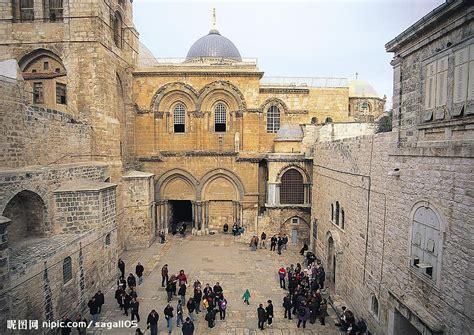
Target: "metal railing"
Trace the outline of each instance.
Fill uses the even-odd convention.
[[[297,88],[308,87],[320,87],[324,88],[339,87],[348,87],[348,78],[328,77],[274,77],[270,76],[268,77],[263,77],[260,82],[262,86],[273,87],[293,87]]]

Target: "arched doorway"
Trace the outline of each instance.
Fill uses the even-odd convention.
[[[335,287],[336,279],[336,257],[334,241],[332,236],[330,236],[327,241],[328,241],[328,250],[327,255],[328,259],[327,260],[328,270],[326,273],[330,285],[329,286]]]
[[[9,243],[14,243],[28,237],[33,237],[44,236],[45,232],[46,208],[43,199],[35,192],[25,190],[16,194],[7,204],[2,214],[4,216],[8,218],[12,221],[8,228]]]

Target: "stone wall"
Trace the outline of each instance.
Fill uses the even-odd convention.
[[[0,128],[3,135],[0,140],[0,167],[14,168],[32,165],[73,162],[90,159],[91,141],[92,130],[90,126],[73,118],[71,115],[55,110],[30,106],[25,104],[23,97],[26,93],[21,81],[4,80],[0,79],[0,94],[7,98],[0,100]]]
[[[469,253],[473,245],[467,237],[473,218],[472,151],[457,151],[454,146],[444,150],[401,150],[394,145],[394,132],[318,144],[314,148],[312,219],[317,221],[317,239],[313,239],[313,246],[325,265],[329,283],[333,282],[333,255],[336,259],[335,278],[335,300],[344,300],[357,315],[367,320],[371,330],[379,334],[393,333],[393,316],[395,312],[408,311],[405,316],[422,331],[443,331],[447,334],[457,334],[468,333],[472,323],[472,311],[468,306],[472,305],[474,292],[469,282],[472,272],[468,265]],[[444,230],[442,244],[441,272],[438,280],[428,280],[426,276],[420,275],[410,263],[411,230],[414,210],[420,204],[430,204],[439,215]],[[331,216],[331,205],[335,206],[336,200],[344,211],[344,227]],[[376,316],[369,306],[373,295],[379,301],[379,312]]]

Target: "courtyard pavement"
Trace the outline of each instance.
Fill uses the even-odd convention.
[[[259,249],[255,252],[250,250],[247,243],[230,235],[188,236],[184,239],[178,236],[170,236],[165,244],[155,243],[147,249],[125,252],[120,256],[126,263],[126,274],[133,272],[139,260],[145,267],[144,281],[137,289],[140,306],[140,321],[139,326],[142,330],[146,330],[146,318],[153,308],[159,313],[159,334],[167,334],[163,310],[166,305],[166,292],[161,286],[161,267],[166,263],[169,267],[170,273],[177,273],[180,269],[184,269],[190,284],[197,278],[201,281],[203,288],[207,282],[212,286],[218,281],[221,285],[228,303],[226,321],[220,321],[218,313],[216,319],[216,327],[209,329],[203,313],[199,313],[195,325],[195,334],[237,335],[258,334],[276,334],[280,335],[299,334],[341,334],[334,325],[336,317],[334,312],[329,306],[328,311],[331,315],[327,319],[325,326],[321,326],[318,321],[314,324],[308,324],[305,330],[296,327],[296,319],[288,320],[283,317],[282,299],[286,291],[280,288],[277,272],[280,266],[303,261],[296,247],[283,252],[281,256],[266,249]],[[111,286],[106,291],[105,301],[99,321],[112,322],[129,319],[120,310],[114,298],[115,286]],[[273,325],[260,332],[257,327],[256,310],[260,302],[265,305],[268,299],[273,301],[275,315]],[[118,328],[110,330],[104,329],[91,331],[92,334],[134,334],[135,328]],[[247,287],[251,292],[250,307],[243,303],[242,296]],[[182,334],[181,328],[176,328],[176,316],[173,321],[173,334]],[[177,297],[171,303],[176,312]],[[185,298],[189,298],[190,287]],[[188,310],[184,307],[185,318]],[[91,315],[85,315],[89,321]]]

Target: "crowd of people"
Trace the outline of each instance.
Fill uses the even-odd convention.
[[[163,311],[163,318],[166,323],[167,331],[171,334],[174,326],[180,327],[184,335],[194,335],[195,324],[199,313],[203,314],[208,328],[215,328],[218,313],[220,321],[225,321],[228,302],[224,295],[224,290],[218,281],[213,287],[208,283],[203,287],[197,278],[192,284],[188,284],[188,277],[182,268],[178,273],[170,272],[168,264],[164,264],[161,270],[162,279],[161,286],[166,294],[167,304]],[[302,264],[298,263],[280,267],[277,272],[281,289],[287,291],[282,300],[282,305],[284,309],[284,318],[290,320],[296,319],[298,328],[306,328],[307,322],[313,324],[319,321],[320,325],[326,325],[326,317],[328,317],[328,302],[323,296],[326,277],[325,270],[321,263],[305,244],[299,253],[304,257]],[[137,287],[143,283],[144,267],[139,261],[135,267],[135,273],[130,273],[125,277],[125,262],[120,258],[117,265],[120,273],[115,294],[115,299],[120,309],[126,317],[130,316],[130,320],[140,322],[140,305],[137,291]],[[367,330],[364,320],[356,320],[353,313],[344,306],[337,325],[341,331],[351,335],[362,334]],[[271,326],[274,318],[274,308],[272,300],[267,300],[266,306],[259,304],[256,315],[259,329],[264,330],[266,326]],[[97,322],[105,301],[104,294],[99,290],[88,302],[92,326]],[[286,235],[273,235],[270,239],[270,250],[281,254],[282,250],[286,250],[288,239]],[[146,319],[146,325],[151,335],[157,335],[160,317],[158,312],[153,308]],[[263,232],[259,239],[255,234],[251,240],[250,246],[252,250],[267,249],[267,235]],[[242,297],[244,303],[250,305],[250,290],[246,289]],[[86,334],[86,327],[77,327],[78,334]],[[71,328],[62,328],[61,334],[71,334]],[[82,315],[78,314],[75,321],[87,321]],[[136,335],[144,334],[141,328],[136,328]],[[70,321],[67,317],[62,321]],[[176,299],[176,306],[172,303]]]

